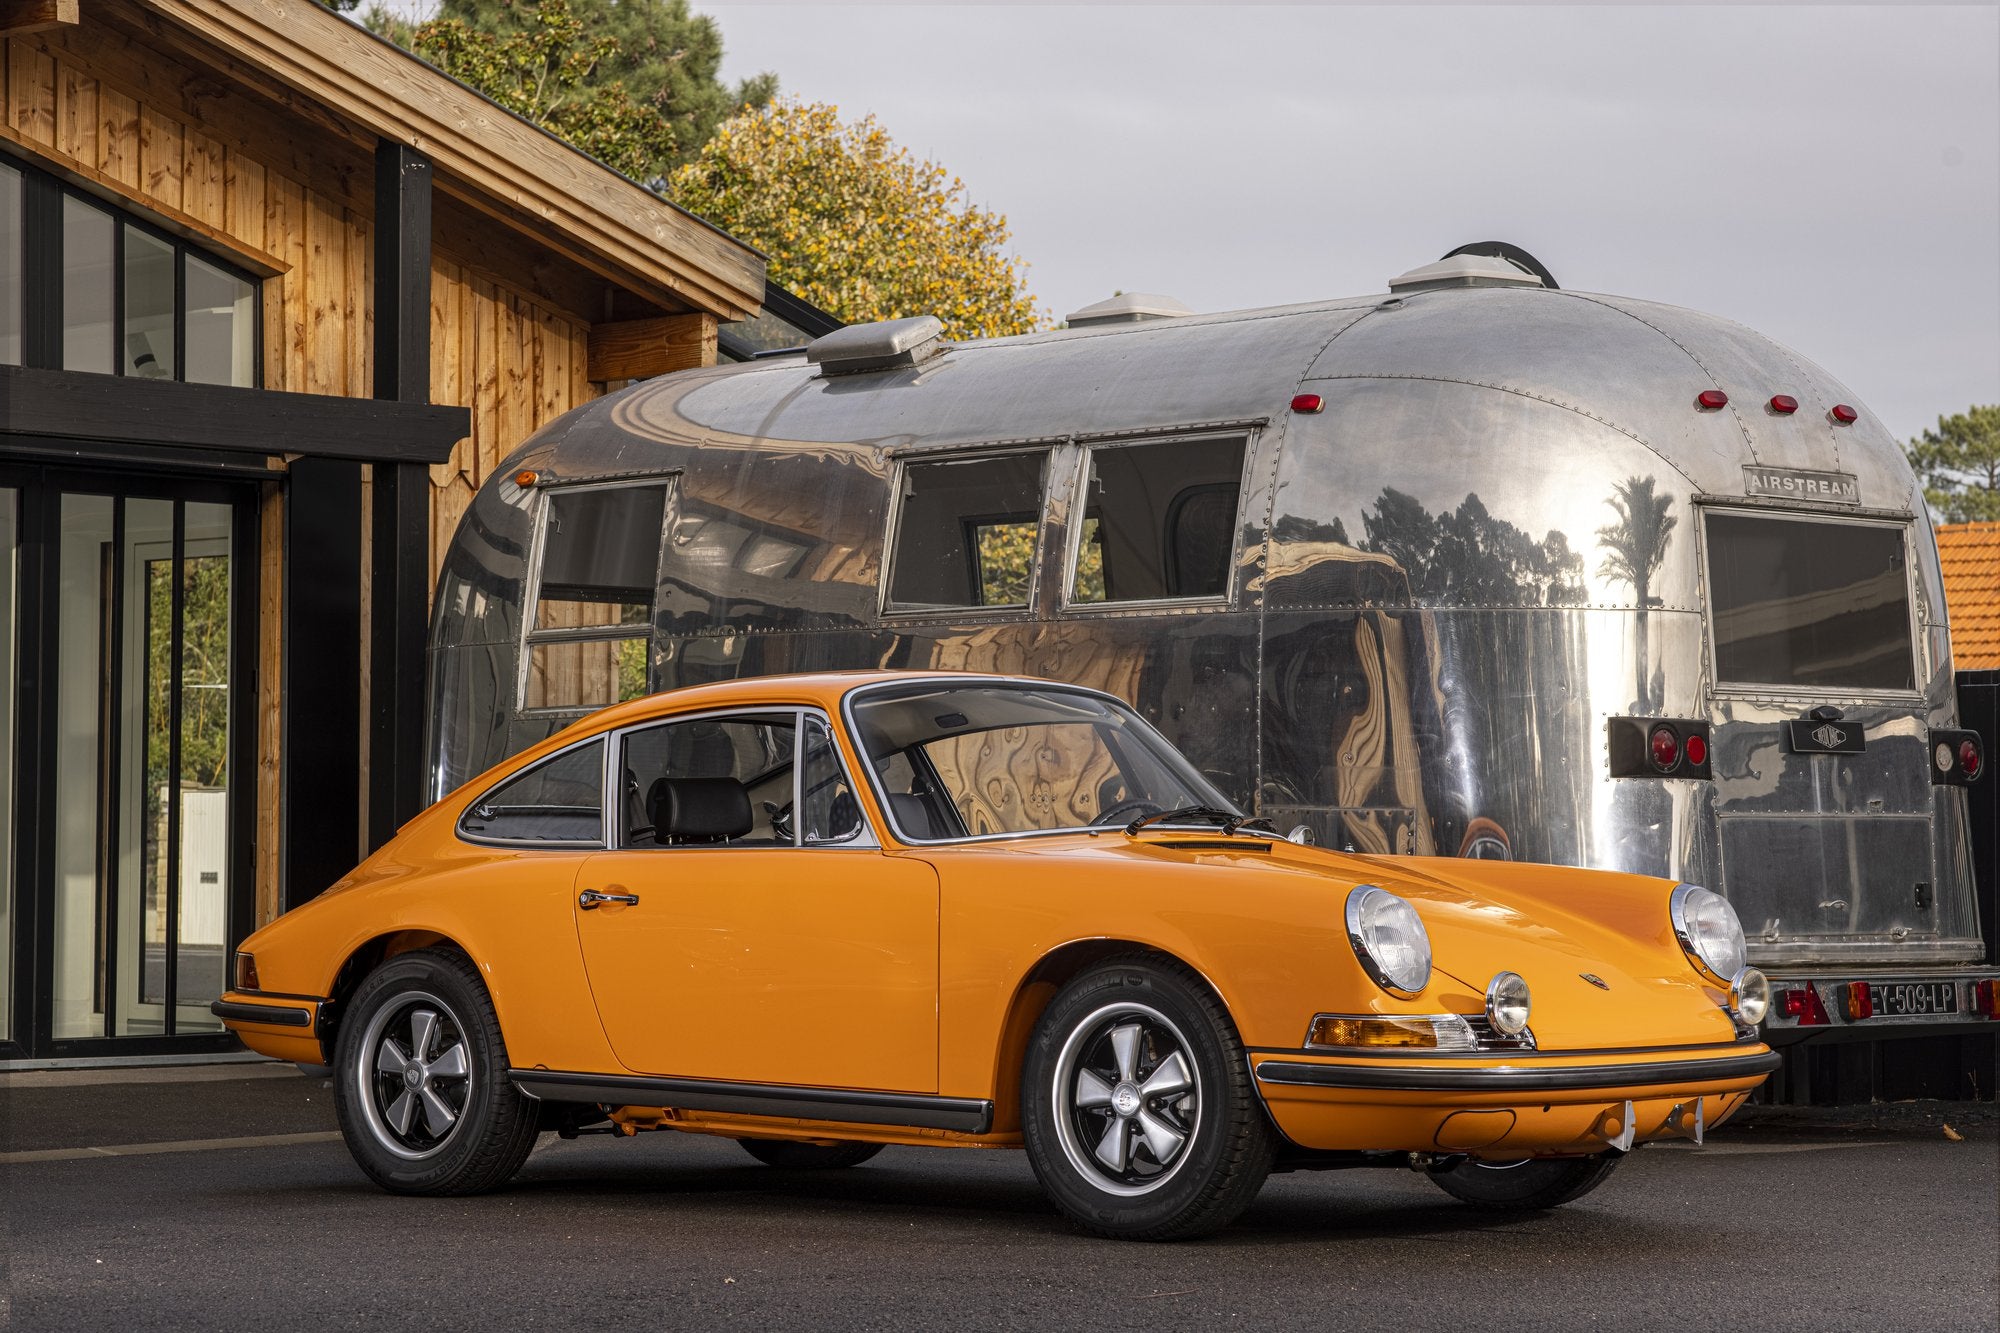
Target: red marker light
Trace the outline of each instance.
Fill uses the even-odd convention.
[[[1685,756],[1690,765],[1698,767],[1705,765],[1707,760],[1707,744],[1699,734],[1688,736],[1685,745]]]
[[[1663,772],[1673,769],[1680,758],[1680,742],[1672,728],[1663,725],[1653,729],[1648,740],[1652,762]]]
[[[1837,404],[1832,407],[1830,414],[1837,425],[1852,425],[1858,418],[1858,411],[1847,404]]]
[[[1958,754],[1960,766],[1968,778],[1977,778],[1983,766],[1983,758],[1977,745],[1968,738],[1960,743]]]
[[[1727,394],[1717,388],[1701,392],[1696,399],[1698,407],[1707,410],[1715,410],[1726,406],[1728,402]]]
[[[1306,414],[1315,414],[1321,412],[1324,405],[1322,397],[1317,394],[1298,394],[1291,401],[1291,408],[1295,413]]]
[[[1788,989],[1780,993],[1777,1000],[1778,1013],[1783,1017],[1795,1019],[1800,1026],[1828,1025],[1829,1021],[1826,1011],[1815,990],[1810,985],[1800,988]]]
[[[1784,394],[1778,394],[1771,398],[1768,405],[1771,411],[1777,414],[1789,415],[1797,411],[1798,403],[1794,397]]]

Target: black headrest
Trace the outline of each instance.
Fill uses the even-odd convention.
[[[721,841],[745,836],[753,827],[752,811],[746,788],[733,778],[662,778],[655,781],[647,803],[654,822],[654,835],[657,842]]]
[[[939,836],[933,822],[929,803],[923,796],[915,794],[891,794],[888,798],[889,807],[896,823],[907,838],[922,840]]]

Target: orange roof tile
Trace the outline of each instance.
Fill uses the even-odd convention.
[[[2000,522],[1977,522],[1940,526],[1936,529],[1949,617],[1954,667],[1959,671],[2000,669]]]

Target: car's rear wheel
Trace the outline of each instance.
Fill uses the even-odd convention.
[[[397,956],[368,976],[356,991],[341,1024],[335,1062],[334,1101],[341,1132],[357,1164],[384,1189],[403,1194],[450,1195],[477,1193],[497,1187],[515,1174],[534,1144],[538,1122],[537,1107],[507,1080],[508,1060],[495,1011],[473,964],[454,950],[428,949]]]
[[[1249,1206],[1270,1170],[1276,1138],[1250,1084],[1241,1042],[1224,1008],[1200,978],[1174,961],[1152,954],[1110,960],[1071,981],[1051,1002],[1038,1023],[1023,1066],[1023,1138],[1036,1176],[1057,1207],[1086,1231],[1113,1238],[1165,1240],[1199,1236],[1223,1227]]]
[[[1537,1159],[1508,1163],[1489,1163],[1467,1160],[1447,1170],[1431,1172],[1430,1179],[1453,1197],[1476,1207],[1493,1211],[1534,1211],[1554,1208],[1578,1199],[1603,1183],[1622,1157],[1610,1153],[1581,1158]]]
[[[824,1144],[751,1138],[738,1140],[744,1150],[759,1161],[773,1167],[790,1170],[830,1170],[856,1166],[872,1158],[881,1151],[882,1144],[851,1142]]]

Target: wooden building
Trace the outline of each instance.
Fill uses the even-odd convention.
[[[435,560],[482,476],[530,432],[617,381],[714,361],[718,325],[757,316],[766,293],[762,257],[310,0],[0,0],[0,643],[0,1059],[184,1053],[226,1044],[208,1010],[235,942],[260,922],[322,890],[422,806],[425,642]]]

